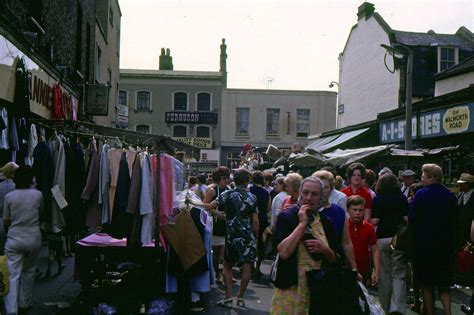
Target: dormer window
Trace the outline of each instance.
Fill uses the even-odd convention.
[[[458,57],[459,59],[458,52],[458,48],[454,47],[444,47],[440,46],[442,47],[438,47],[438,72],[445,70],[450,67],[458,63],[459,62]]]

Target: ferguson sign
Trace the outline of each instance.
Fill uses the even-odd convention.
[[[198,124],[217,124],[217,113],[205,112],[165,112],[165,119],[166,123],[177,123]]]

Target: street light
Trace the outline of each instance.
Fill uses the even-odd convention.
[[[338,122],[339,124],[339,83],[335,81],[331,81],[329,85],[329,88],[333,88],[335,84],[337,87],[337,91],[338,89],[337,96],[336,113],[336,129],[340,128],[339,127]]]
[[[405,150],[412,150],[412,121],[411,123],[412,115],[412,81],[413,59],[413,51],[408,47],[404,45],[397,43],[392,43],[391,46],[381,44],[381,47],[385,48],[389,54],[391,54],[394,58],[401,59],[407,56],[406,79],[406,85],[405,89],[406,93],[405,102],[405,133],[404,137],[405,143]]]

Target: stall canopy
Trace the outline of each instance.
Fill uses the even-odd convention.
[[[369,130],[371,128],[364,128],[360,129],[354,130],[335,135],[330,136],[321,138],[310,144],[307,148],[308,150],[321,153],[326,152],[330,150],[335,149],[342,144],[361,135]]]

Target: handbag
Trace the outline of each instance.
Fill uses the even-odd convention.
[[[391,250],[397,250],[402,251],[406,253],[408,249],[408,226],[406,223],[402,223],[398,225],[397,230],[395,234],[392,238],[390,245]]]
[[[271,266],[270,279],[272,283],[275,283],[277,278],[278,265],[279,261],[279,254],[277,254],[276,257]]]
[[[466,275],[471,274],[474,270],[474,245],[469,242],[467,242],[467,244],[463,247],[460,250],[457,254],[456,259],[456,269],[459,274],[462,274]]]
[[[0,256],[0,297],[3,297],[7,295],[9,291],[9,277],[8,266],[7,257],[5,256]]]

